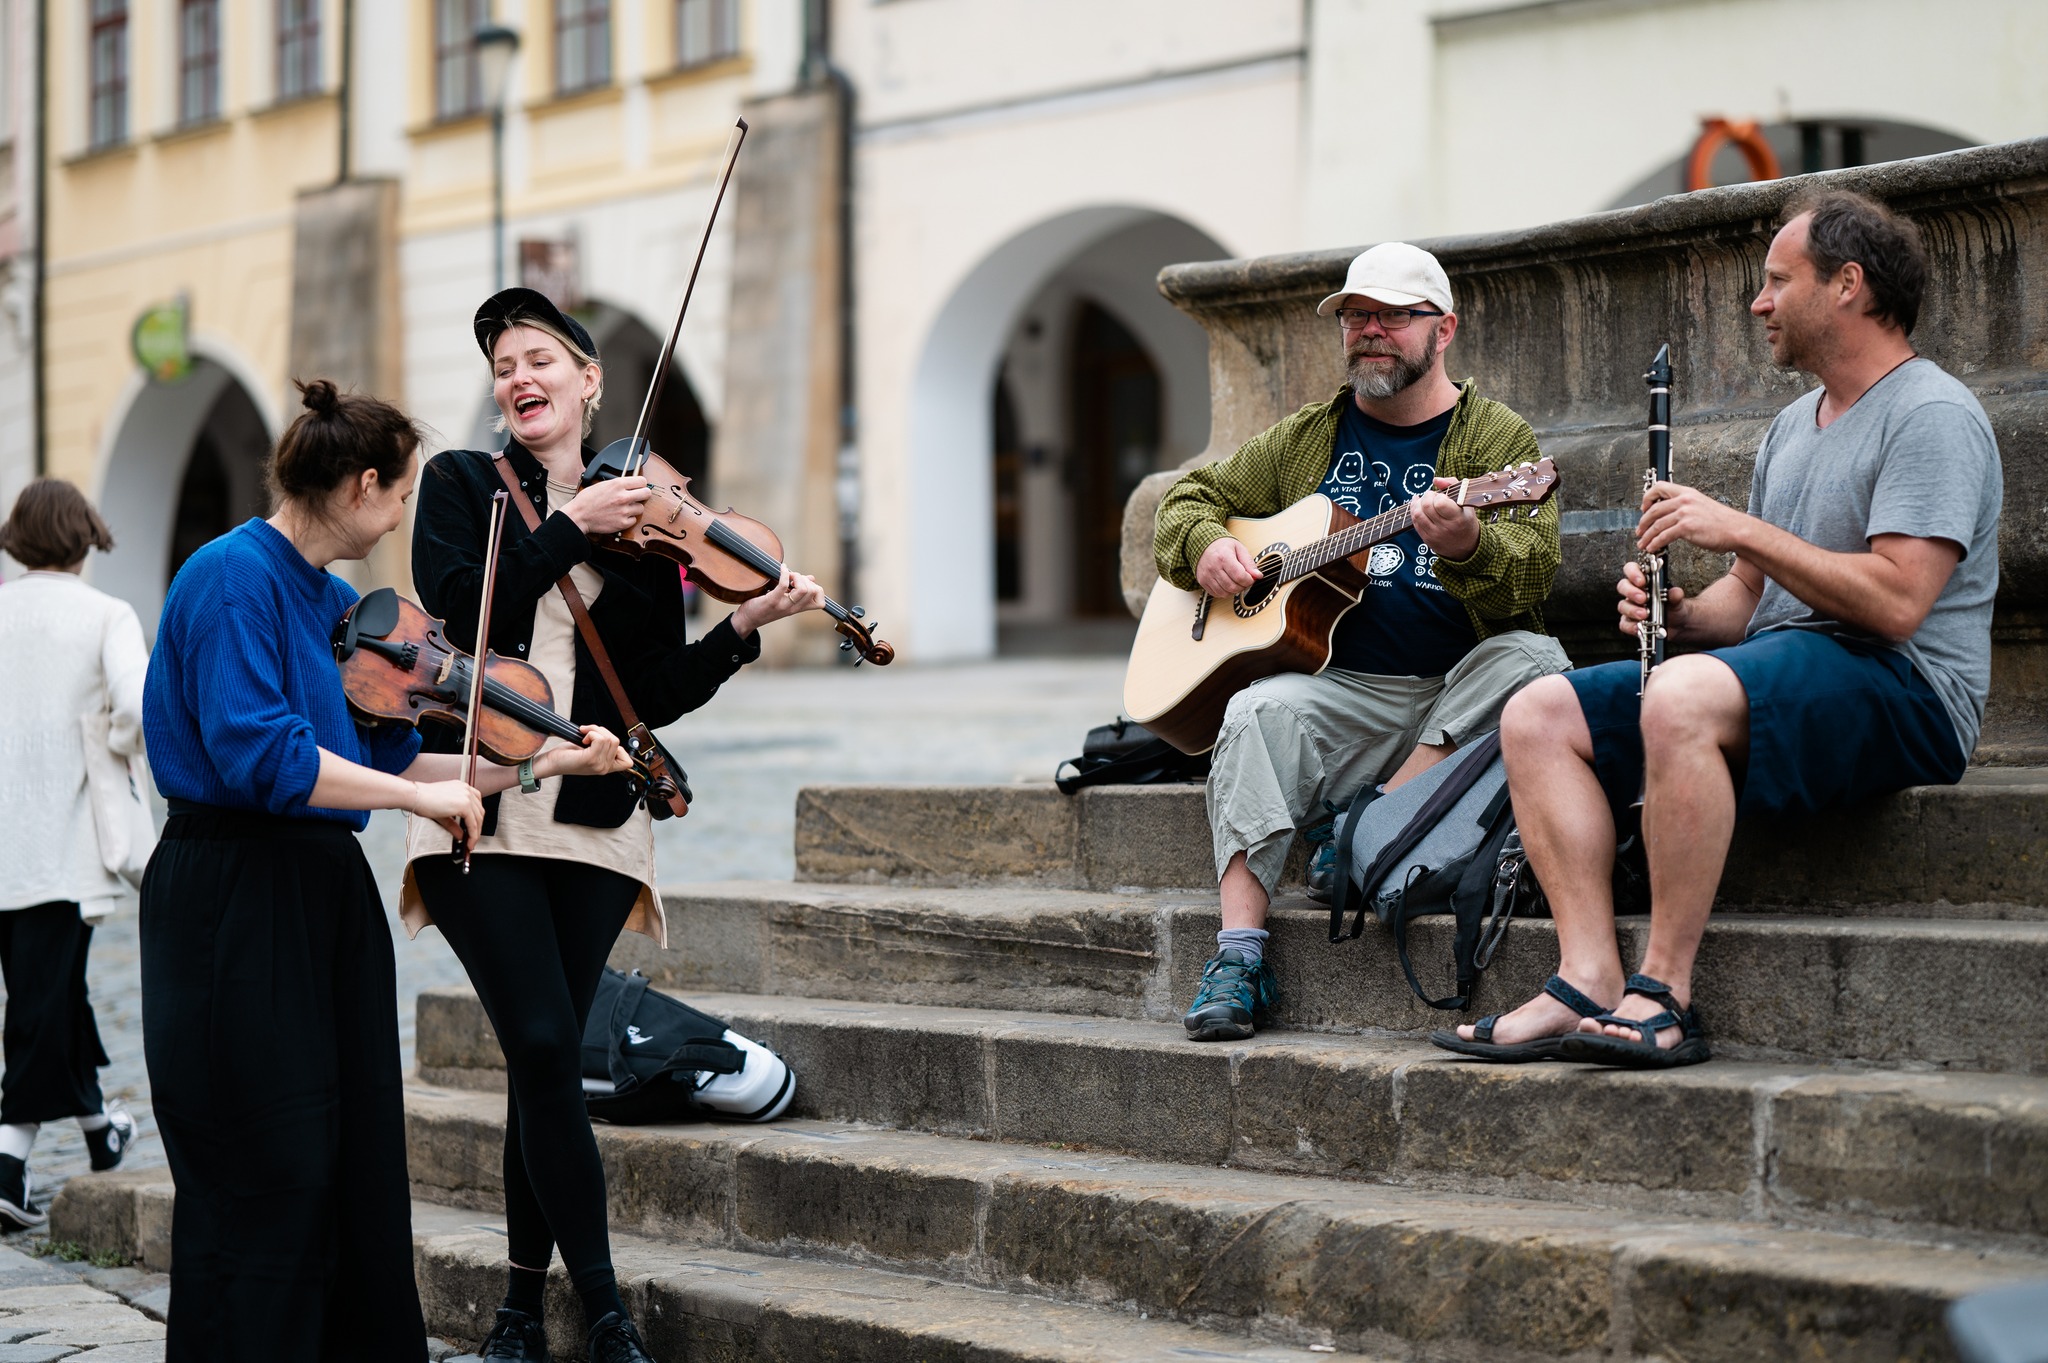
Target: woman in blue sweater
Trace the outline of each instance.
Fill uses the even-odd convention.
[[[355,838],[372,808],[405,808],[472,842],[483,822],[481,797],[517,779],[509,767],[482,767],[475,789],[458,779],[458,757],[422,754],[413,729],[359,727],[350,713],[328,643],[332,627],[357,596],[327,565],[363,557],[400,522],[416,478],[418,431],[398,409],[319,380],[302,387],[306,409],[281,437],[269,470],[277,513],[242,525],[196,552],[171,583],[144,687],[144,732],[171,815],[142,883],[140,918],[145,1051],[156,1115],[177,1189],[167,1363],[247,1363],[275,1359],[415,1363],[426,1355],[413,1269],[401,1099],[393,950],[379,894]],[[605,774],[627,764],[613,736],[591,727],[586,748],[560,747],[536,760],[556,773]]]

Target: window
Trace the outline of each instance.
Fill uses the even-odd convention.
[[[739,49],[738,20],[738,0],[675,0],[676,63],[680,67],[690,67],[714,62],[736,55]]]
[[[316,94],[321,90],[319,0],[278,0],[276,11],[276,40],[277,62],[276,99],[281,102]]]
[[[480,76],[475,33],[489,21],[488,0],[435,0],[435,106],[437,119],[455,119],[478,113],[481,108]]]
[[[90,11],[89,48],[89,137],[92,148],[112,146],[127,138],[128,55],[128,8],[126,0],[92,0]]]
[[[181,0],[179,19],[179,123],[187,125],[200,123],[219,117],[219,0]]]
[[[611,21],[609,0],[555,0],[555,72],[557,93],[566,94],[607,84],[610,80]]]

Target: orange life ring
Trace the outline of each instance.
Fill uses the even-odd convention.
[[[1752,180],[1758,181],[1779,178],[1782,172],[1779,162],[1756,121],[1731,121],[1720,116],[1701,119],[1701,132],[1687,159],[1684,189],[1691,191],[1712,187],[1710,172],[1714,157],[1724,145],[1733,145],[1744,157]]]

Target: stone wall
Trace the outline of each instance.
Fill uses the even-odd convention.
[[[1564,562],[1548,612],[1578,661],[1621,655],[1629,646],[1613,628],[1612,584],[1627,556],[1645,456],[1646,365],[1662,342],[1673,346],[1674,475],[1738,506],[1745,503],[1755,447],[1775,412],[1812,382],[1772,365],[1761,325],[1748,314],[1775,219],[1788,197],[1822,184],[1870,193],[1917,220],[1929,241],[1933,274],[1914,339],[1920,350],[1966,381],[1984,404],[2000,443],[2006,480],[1992,703],[1980,760],[2044,736],[2048,697],[2048,363],[2048,275],[2024,262],[2048,259],[2048,137],[1841,172],[1714,189],[1528,230],[1423,241],[1449,271],[1462,323],[1449,368],[1527,416],[1562,472]],[[1313,312],[1317,299],[1338,287],[1357,247],[1292,255],[1173,266],[1160,274],[1160,290],[1209,331],[1213,419],[1211,445],[1187,467],[1227,455],[1246,439],[1302,404],[1329,398],[1343,380],[1336,327]],[[1126,509],[1122,580],[1127,602],[1138,612],[1152,583],[1151,527],[1159,498],[1176,475],[1167,472],[1142,484]],[[1695,588],[1723,569],[1720,557],[1688,552],[1674,560],[1679,581]]]

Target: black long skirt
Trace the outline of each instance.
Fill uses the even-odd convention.
[[[392,942],[374,881],[352,831],[338,824],[176,805],[141,885],[140,926],[144,1037],[153,1106],[176,1186],[167,1363],[255,1363],[287,1358],[332,1363],[417,1363],[425,1358],[424,1330],[413,1268]]]

